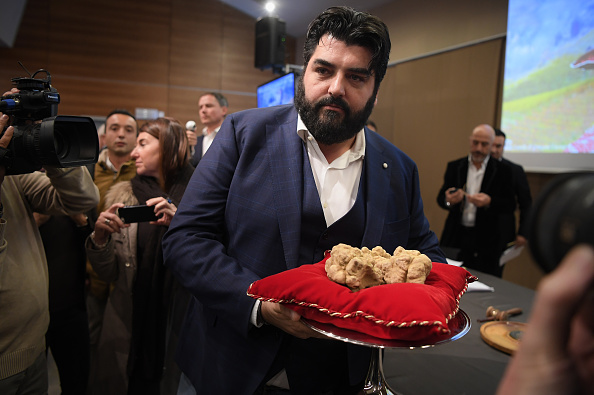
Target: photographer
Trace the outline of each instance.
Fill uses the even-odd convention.
[[[171,394],[177,390],[180,373],[167,351],[175,350],[175,344],[189,295],[173,278],[163,264],[161,241],[173,217],[194,169],[189,163],[190,156],[187,136],[182,126],[172,118],[159,118],[145,124],[140,128],[136,146],[130,155],[135,162],[137,175],[129,181],[122,181],[112,186],[105,195],[105,206],[95,224],[95,230],[86,240],[87,257],[100,279],[112,285],[103,317],[103,323],[98,343],[94,369],[89,387],[94,395],[129,394]],[[147,203],[150,213],[160,217],[155,221],[139,218],[124,221],[123,211],[117,211],[126,205],[133,206]]]
[[[83,212],[97,205],[100,195],[85,167],[59,168],[44,165],[46,173],[37,172],[6,176],[5,160],[11,153],[8,148],[15,129],[11,126],[4,130],[9,123],[9,116],[0,113],[0,131],[4,131],[0,140],[0,318],[0,394],[13,395],[25,393],[47,393],[47,369],[45,357],[45,336],[49,321],[48,298],[48,276],[46,260],[42,241],[32,212],[47,214],[68,215]],[[15,88],[4,95],[19,92]]]

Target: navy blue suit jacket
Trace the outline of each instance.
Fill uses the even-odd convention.
[[[284,333],[272,326],[254,328],[250,323],[250,315],[255,301],[246,295],[249,285],[256,280],[311,262],[299,262],[300,234],[303,186],[304,143],[297,134],[297,112],[291,105],[233,113],[226,118],[212,145],[200,162],[187,188],[179,208],[163,241],[165,263],[194,297],[189,308],[179,347],[178,362],[200,394],[252,394],[265,376],[279,348]],[[390,252],[400,245],[408,249],[417,249],[425,253],[434,261],[445,262],[445,258],[423,212],[417,168],[411,159],[381,136],[366,129],[365,175],[367,182],[366,220],[362,245],[370,248],[380,245]]]

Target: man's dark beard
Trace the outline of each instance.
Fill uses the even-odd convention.
[[[345,100],[340,97],[329,96],[322,99],[315,103],[309,102],[305,97],[305,92],[303,78],[299,78],[295,100],[295,106],[301,117],[303,122],[319,144],[328,145],[344,142],[352,138],[363,128],[373,109],[376,97],[372,95],[362,110],[353,113]],[[340,107],[344,112],[344,118],[340,120],[341,115],[338,111],[322,110],[323,106],[332,105]]]

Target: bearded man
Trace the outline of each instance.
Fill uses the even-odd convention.
[[[340,242],[359,247],[381,246],[391,252],[399,245],[425,253],[435,262],[446,262],[423,211],[417,167],[410,158],[384,138],[364,127],[372,109],[389,60],[390,42],[387,26],[377,17],[345,7],[333,7],[320,14],[310,25],[304,48],[304,74],[299,80],[295,104],[240,112],[227,116],[207,155],[200,161],[163,243],[165,263],[193,295],[181,337],[177,360],[184,373],[179,393],[254,394],[273,393],[312,394],[356,394],[363,388],[371,353],[368,348],[316,337],[316,333],[299,320],[299,315],[278,304],[255,301],[245,294],[251,282],[283,271],[322,260],[324,252]]]
[[[508,217],[514,212],[515,204],[512,169],[508,164],[491,159],[490,153],[495,137],[495,130],[489,124],[481,124],[474,128],[469,139],[470,147],[468,156],[448,162],[444,176],[444,182],[438,193],[437,202],[444,209],[449,211],[439,243],[454,259],[462,261],[465,267],[501,277],[504,268],[499,264],[499,258],[505,249],[508,241]]]

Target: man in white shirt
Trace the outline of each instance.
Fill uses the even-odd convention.
[[[463,261],[465,266],[501,277],[502,269],[498,263],[501,253],[505,247],[505,241],[500,232],[502,225],[501,221],[502,215],[513,209],[515,202],[512,187],[511,167],[490,158],[490,152],[495,136],[495,131],[490,125],[482,124],[475,127],[470,137],[470,152],[468,156],[448,163],[443,185],[438,194],[437,200],[440,207],[450,211],[439,243],[446,251],[453,251],[450,257]]]
[[[220,93],[214,92],[210,92],[201,96],[198,103],[200,120],[204,127],[200,136],[195,131],[189,129],[186,131],[192,152],[191,165],[196,166],[204,155],[210,146],[222,124],[224,119],[228,112],[228,100]]]

